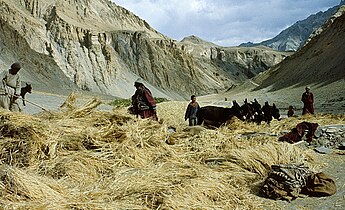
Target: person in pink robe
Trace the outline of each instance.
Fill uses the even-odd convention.
[[[132,97],[132,104],[134,108],[135,112],[135,113],[138,117],[139,114],[142,119],[148,118],[153,120],[158,121],[158,119],[156,111],[156,103],[153,96],[152,95],[151,91],[144,85],[141,79],[137,79],[139,80],[135,81],[134,85],[136,88],[135,94]]]

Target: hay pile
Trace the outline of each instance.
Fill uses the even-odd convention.
[[[185,102],[165,102],[158,105],[159,122],[138,119],[128,114],[125,108],[118,108],[109,113],[94,110],[101,102],[95,98],[80,107],[75,106],[75,96],[70,95],[59,112],[47,112],[34,116],[0,110],[0,137],[0,206],[11,209],[189,209],[260,209],[260,201],[257,197],[257,188],[263,180],[272,164],[289,163],[293,162],[304,163],[313,168],[317,167],[311,156],[290,144],[278,142],[277,136],[282,130],[291,129],[299,122],[308,120],[320,123],[334,124],[344,120],[344,116],[314,116],[287,119],[283,121],[273,121],[270,126],[249,124],[235,120],[228,125],[215,130],[200,129],[196,132],[189,132],[187,124],[184,120]],[[273,135],[254,136],[243,138],[247,133],[265,133]],[[172,126],[177,132],[168,132]]]

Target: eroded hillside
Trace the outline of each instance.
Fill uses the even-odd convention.
[[[159,33],[148,25],[149,24],[127,10],[107,0],[97,0],[93,1],[85,0],[68,1],[58,0],[23,0],[16,2],[8,0],[0,0],[0,22],[1,28],[0,41],[1,50],[0,63],[2,69],[6,69],[13,61],[20,61],[23,65],[22,75],[24,80],[32,83],[36,89],[57,92],[63,89],[77,89],[127,98],[134,92],[133,81],[140,77],[146,80],[148,85],[156,96],[172,98],[187,98],[191,94],[203,95],[228,89],[234,85],[242,82],[252,75],[250,67],[262,63],[260,59],[248,59],[255,64],[238,63],[229,58],[221,57],[224,50],[216,48],[206,48],[212,55],[206,58],[195,55],[189,51],[190,47],[187,43],[181,44]],[[264,65],[263,70],[267,69],[272,63]]]

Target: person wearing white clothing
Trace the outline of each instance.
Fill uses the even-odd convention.
[[[21,68],[21,64],[16,62],[12,64],[10,69],[8,70],[4,70],[0,75],[1,82],[0,85],[0,107],[12,111],[17,111],[17,112],[21,111],[20,107],[16,101],[20,95],[21,85],[21,79],[19,73],[18,73]]]

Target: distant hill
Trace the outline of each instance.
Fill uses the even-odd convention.
[[[345,17],[345,6],[342,6],[336,15],[325,26],[322,32],[321,32],[310,40],[306,45],[294,54],[286,59],[282,62],[261,75],[258,76],[253,80],[260,85],[257,89],[265,88],[270,86],[272,91],[296,85],[302,86],[312,84],[326,85],[336,81],[345,79]]]
[[[251,47],[261,45],[269,47],[276,50],[283,51],[296,51],[302,47],[306,42],[311,34],[320,27],[338,10],[340,6],[345,4],[345,0],[342,0],[339,5],[331,8],[324,12],[319,12],[316,14],[311,15],[307,18],[303,20],[298,21],[291,26],[284,30],[275,37],[271,39],[258,43],[254,43],[250,42],[241,44],[240,46],[247,47]]]
[[[302,107],[301,96],[306,86],[310,86],[314,95],[316,112],[335,113],[344,114],[345,110],[345,33],[345,6],[342,6],[326,23],[301,49],[278,64],[248,80],[242,84],[227,91],[214,95],[199,97],[199,101],[204,102],[212,102],[217,105],[228,106],[232,105],[232,100],[237,100],[241,103],[246,98],[251,101],[255,98],[261,103],[267,101],[271,104],[274,103],[282,110],[282,114],[286,114],[286,109],[291,105],[297,110],[296,114],[300,115]],[[224,98],[231,99],[224,102]]]
[[[248,79],[253,77],[259,73],[262,72],[279,63],[283,60],[288,56],[292,54],[291,52],[280,52],[264,46],[250,47],[225,47],[219,46],[211,42],[206,41],[196,36],[192,35],[193,36],[186,37],[176,44],[186,51],[186,52],[192,55],[200,61],[207,63],[211,61],[215,65],[238,78],[238,81],[242,82]]]

